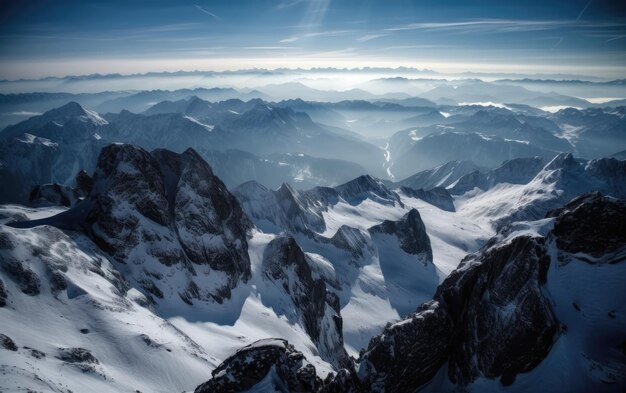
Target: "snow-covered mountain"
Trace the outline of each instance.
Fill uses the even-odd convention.
[[[215,105],[222,125],[207,123],[182,113],[158,113],[150,115],[139,115],[126,111],[101,117],[97,113],[85,109],[76,103],[70,103],[5,129],[0,135],[0,178],[15,185],[2,191],[2,201],[25,203],[33,185],[49,183],[72,184],[73,177],[81,168],[92,172],[101,148],[109,143],[132,143],[148,149],[168,148],[181,153],[190,147],[215,164],[232,187],[248,180],[265,181],[270,187],[285,181],[310,185],[335,185],[366,172],[384,173],[382,150],[359,139],[340,135],[316,125],[306,115],[295,113],[291,109],[273,108],[259,100],[244,101],[230,100]],[[195,107],[212,104],[196,98],[184,102]],[[224,108],[236,108],[243,112],[235,114]],[[328,166],[341,166],[338,170],[331,170]],[[220,117],[225,111],[229,116]],[[238,167],[238,172],[233,171],[233,167]],[[254,153],[267,156],[258,157]]]
[[[626,107],[592,108],[581,109],[567,108],[562,109],[551,116],[554,122],[558,124],[561,129],[561,135],[575,146],[577,156],[588,158],[598,158],[610,155],[619,151],[619,146],[623,146],[626,142]]]
[[[603,263],[606,258],[619,261],[623,252],[623,201],[592,194],[550,214],[568,196],[593,187],[624,199],[623,161],[608,159],[586,162],[563,154],[548,164],[527,184],[513,184],[529,172],[521,159],[494,172],[492,185],[452,197],[445,188],[417,189],[387,185],[372,176],[361,176],[339,186],[297,190],[286,183],[274,191],[252,181],[240,186],[231,194],[198,153],[190,149],[180,154],[160,149],[152,151],[116,143],[103,148],[92,175],[79,173],[76,188],[42,187],[35,201],[44,201],[38,209],[11,205],[1,206],[0,332],[4,341],[2,386],[81,391],[126,390],[163,391],[227,389],[265,391],[284,385],[291,392],[306,386],[313,391],[368,391],[412,389],[427,383],[434,392],[466,385],[470,390],[499,389],[501,382],[519,390],[534,386],[552,372],[555,362],[576,352],[599,372],[580,374],[579,381],[589,388],[597,387],[596,378],[619,386],[624,383],[608,354],[583,349],[594,331],[577,321],[588,318],[568,311],[577,294],[558,283],[578,277],[580,267],[553,279],[551,271],[585,263],[592,269],[608,266],[615,270],[602,272],[606,293],[616,291],[621,263]],[[619,299],[598,295],[588,310],[608,307],[607,337],[617,342],[622,321]],[[70,191],[78,197],[67,209],[61,196]],[[576,338],[571,344],[562,326],[567,319]],[[597,229],[592,218],[601,213],[602,228]],[[593,310],[591,324],[605,314]],[[531,311],[533,324],[523,323]],[[488,330],[490,339],[479,339]]]
[[[347,364],[338,297],[326,289],[326,284],[309,255],[305,254],[293,238],[262,234],[254,228],[237,201],[201,158],[191,149],[179,154],[164,150],[147,151],[128,145],[110,145],[103,149],[93,176],[93,186],[87,196],[68,210],[53,208],[28,209],[16,206],[3,207],[1,276],[3,301],[1,331],[21,348],[10,361],[20,372],[3,379],[2,386],[48,386],[59,390],[70,378],[70,389],[84,391],[129,390],[167,391],[189,389],[200,383],[208,371],[240,344],[280,330],[292,341],[299,342],[298,348],[318,359],[317,365],[328,369]],[[45,372],[45,379],[30,379],[35,370],[30,367],[33,352],[43,361],[37,367],[53,369],[66,363],[69,372],[58,374]],[[46,319],[53,311],[67,315],[67,320],[54,326],[58,339],[50,341],[44,332]],[[152,358],[137,368],[123,366],[130,358],[124,355],[129,349],[139,357],[144,348],[155,351]],[[145,381],[139,376],[158,373],[158,363],[166,366],[168,356],[187,370],[180,374],[178,368]],[[43,302],[50,308],[43,314],[23,314],[24,310]],[[266,327],[258,329],[253,321],[266,318]],[[231,331],[227,327],[235,323],[244,325]],[[194,335],[207,328],[201,341]],[[30,340],[18,332],[30,331]],[[144,366],[155,371],[143,375]],[[215,342],[221,342],[219,350],[215,350]]]
[[[526,184],[543,168],[546,162],[540,157],[533,157],[529,158],[518,158],[506,161],[500,166],[485,172],[475,171],[465,174],[450,185],[450,192],[454,194],[462,194],[473,189],[478,188],[485,191],[499,183],[520,184]]]
[[[0,131],[0,333],[0,390],[59,392],[379,392],[623,391],[626,387],[624,265],[626,258],[626,171],[623,109],[614,99],[607,107],[550,90],[526,88],[538,82],[389,78],[355,84],[357,89],[329,91],[311,86],[331,86],[327,79],[294,79],[288,70],[244,73],[173,73],[179,78],[198,77],[195,87],[176,90],[115,91],[114,80],[132,90],[132,79],[113,75],[52,79],[45,83],[99,83],[114,90],[100,93],[33,93],[0,95],[0,124],[14,111],[22,121]],[[218,77],[246,87],[199,87]],[[0,81],[1,86],[26,86],[21,82]],[[559,110],[558,105],[581,106]]]
[[[395,185],[408,187],[416,189],[431,189],[437,187],[447,187],[454,183],[465,175],[476,171],[480,169],[477,165],[470,161],[451,161],[433,168],[418,172],[402,180],[398,181]]]
[[[390,139],[389,148],[389,153],[393,159],[391,170],[395,177],[399,179],[405,178],[419,171],[425,170],[452,161],[472,161],[478,166],[491,168],[500,165],[502,162],[516,158],[538,156],[542,157],[548,160],[553,158],[557,152],[543,149],[526,141],[514,140],[497,136],[488,136],[478,133],[456,132],[452,129],[430,134],[423,137],[416,136],[415,130],[397,133]]]
[[[462,209],[474,217],[491,220],[498,228],[516,221],[539,219],[545,215],[547,211],[557,208],[571,199],[584,193],[598,191],[619,198],[626,198],[626,161],[609,158],[588,161],[574,158],[570,153],[558,155],[543,168],[526,184],[502,183],[496,185],[483,193],[478,187],[456,199],[457,207]]]
[[[211,379],[197,388],[196,392],[221,391],[273,391],[281,386],[288,391],[299,391],[303,385],[309,391],[325,392],[416,391],[453,391],[460,388],[466,391],[529,391],[617,391],[626,384],[623,354],[625,298],[620,288],[624,275],[623,263],[626,244],[623,236],[626,219],[626,204],[622,201],[596,194],[587,194],[525,228],[492,238],[480,251],[465,258],[454,272],[439,286],[433,299],[421,305],[415,313],[396,323],[387,325],[381,334],[373,338],[359,356],[353,369],[345,369],[323,380],[313,377],[314,370],[304,357],[285,342],[261,341],[245,348],[219,366]],[[242,373],[252,369],[264,371],[246,374],[251,378],[241,378]],[[603,282],[602,288],[595,288],[597,281]],[[249,362],[239,360],[244,353]]]

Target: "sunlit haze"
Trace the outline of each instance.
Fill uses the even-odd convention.
[[[484,72],[576,74],[602,78],[620,78],[626,65],[625,10],[622,2],[601,0],[507,2],[491,0],[469,2],[461,1],[366,1],[294,0],[262,1],[216,1],[176,2],[150,1],[2,2],[0,25],[0,79],[37,78],[50,76],[190,70],[233,70],[253,68],[370,67],[409,67],[447,72]]]

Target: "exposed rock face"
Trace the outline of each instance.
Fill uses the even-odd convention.
[[[426,255],[426,260],[432,262],[432,250],[429,237],[427,235],[425,226],[417,209],[412,209],[407,213],[398,221],[393,221],[387,220],[380,224],[369,228],[370,233],[382,233],[395,235],[398,239],[403,250],[408,253],[417,255],[422,254]]]
[[[597,192],[621,199],[626,198],[626,162],[611,158],[604,158],[590,161],[575,159],[570,153],[562,153],[557,156],[542,169],[528,184],[523,187],[523,197],[510,214],[496,222],[496,226],[501,228],[510,223],[516,221],[541,219],[550,211],[558,208],[579,195],[590,192]]]
[[[77,187],[72,187],[65,185],[55,183],[51,184],[35,185],[32,189],[29,196],[29,205],[35,207],[61,206],[68,207],[72,207],[90,193],[93,188],[93,178],[89,176],[85,170],[81,170],[76,176],[75,181]]]
[[[296,310],[299,321],[318,348],[321,357],[339,366],[345,366],[349,364],[348,358],[343,346],[342,323],[339,307],[339,299],[334,293],[327,290],[326,285],[323,279],[314,279],[305,254],[292,237],[278,237],[270,242],[266,248],[263,260],[263,270],[266,277],[289,294]]]
[[[397,203],[398,205],[403,206],[399,196],[394,192],[388,189],[383,183],[383,182],[368,175],[363,175],[351,181],[334,188],[343,199],[352,204],[358,204],[366,199],[370,199],[379,203],[392,205]]]
[[[545,160],[541,157],[531,157],[527,158],[517,158],[506,161],[500,166],[494,169],[484,172],[475,171],[461,177],[450,189],[450,193],[454,195],[459,195],[477,188],[485,191],[500,183],[521,184],[526,184],[536,176],[543,168],[545,164]]]
[[[367,380],[376,386],[375,390],[394,391],[414,391],[432,378],[447,360],[450,380],[464,386],[479,377],[499,378],[503,384],[511,384],[518,373],[529,371],[545,358],[550,349],[558,327],[549,302],[541,291],[549,261],[543,250],[541,240],[527,237],[520,237],[507,244],[491,244],[481,252],[469,257],[440,285],[433,301],[423,305],[410,317],[386,328],[382,335],[372,339],[366,351],[362,353],[360,361]]]
[[[301,192],[294,189],[289,184],[283,184],[278,190],[269,190],[257,182],[252,181],[242,184],[233,191],[246,212],[262,228],[264,221],[292,233],[298,232],[307,233],[314,231],[324,231],[326,227],[322,214],[327,208],[329,201],[334,198],[335,202],[338,198],[337,194],[332,188],[318,187],[318,192],[310,191]],[[264,228],[270,230],[276,228]]]
[[[264,339],[242,348],[226,360],[212,372],[212,379],[196,388],[194,393],[218,393],[243,392],[262,382],[269,374],[268,389],[282,390],[286,389],[290,392],[317,392],[322,382],[316,375],[315,367],[306,361],[302,353],[295,350],[295,348],[286,341],[281,339]]]
[[[3,139],[0,145],[0,159],[3,164],[0,168],[0,183],[5,184],[11,184],[11,187],[0,187],[0,202],[19,202],[24,203],[28,202],[29,194],[35,184],[40,184],[48,179],[52,178],[52,171],[51,164],[59,153],[58,144],[48,139],[39,137],[29,134],[24,134],[11,138]]]
[[[594,257],[599,257],[605,254],[622,248],[626,243],[626,220],[617,220],[616,217],[626,217],[626,202],[609,197],[605,197],[600,193],[591,193],[580,196],[561,208],[549,213],[549,215],[558,217],[552,232],[555,237],[559,249],[571,253],[585,253]]]
[[[17,351],[18,348],[14,341],[9,337],[3,334],[0,334],[0,347],[7,350],[12,351]]]
[[[78,191],[68,186],[56,184],[52,184],[36,185],[32,190],[29,197],[29,205],[36,207],[61,206],[70,207],[76,204],[81,196]]]
[[[557,255],[568,254],[572,260],[587,262],[583,256],[590,255],[615,264],[626,259],[618,256],[626,249],[622,230],[626,217],[624,202],[592,193],[579,198],[550,214],[556,217],[553,230],[544,236],[523,231],[518,235],[495,236],[480,251],[465,258],[458,267],[439,287],[432,301],[422,304],[415,313],[401,321],[387,326],[381,334],[373,338],[358,358],[358,371],[341,370],[337,375],[330,375],[318,390],[324,392],[415,392],[431,381],[446,363],[449,380],[462,388],[480,378],[497,379],[503,385],[513,384],[519,374],[532,371],[548,356],[560,331],[567,329],[557,319],[553,306],[564,310],[563,293],[555,297],[548,288],[551,279],[571,281],[571,271],[559,279],[550,267],[554,247]],[[615,352],[623,342],[623,334],[619,328],[621,322],[610,322],[608,340],[601,344],[609,348],[598,348],[597,337],[582,337],[591,347],[587,349],[596,353],[595,357],[581,352],[583,363],[591,367],[589,372],[604,376],[601,380],[591,379],[590,385],[623,383],[623,377],[613,364]],[[603,324],[616,320],[619,312],[609,311],[608,316],[601,313]],[[577,333],[594,334],[584,327],[576,327]],[[606,239],[606,249],[602,250],[597,244]],[[380,225],[380,231],[392,224]],[[283,267],[277,276],[285,275]]]
[[[213,269],[229,273],[235,281],[230,283],[231,288],[236,285],[236,281],[240,276],[246,281],[250,274],[250,266],[247,250],[247,233],[251,225],[234,196],[230,194],[220,179],[215,176],[206,162],[194,150],[188,150],[181,155],[165,150],[156,150],[153,155],[161,165],[161,171],[165,176],[165,184],[170,208],[174,210],[174,223],[178,237],[188,258],[196,264],[208,263]],[[171,206],[173,198],[175,206]]]
[[[417,198],[422,200],[445,211],[456,212],[453,200],[449,192],[444,187],[436,187],[430,190],[418,189],[417,190],[402,186],[401,191],[407,196],[413,198]]]
[[[363,256],[364,249],[372,248],[371,240],[367,238],[366,233],[359,229],[350,226],[342,225],[333,236],[330,240],[331,243],[338,248],[348,251],[352,254],[353,258],[356,259]],[[317,238],[321,240],[321,236]]]
[[[517,374],[529,371],[540,363],[548,354],[558,330],[558,325],[549,300],[542,293],[550,260],[545,251],[543,239],[521,236],[505,244],[497,244],[465,259],[462,263],[440,287],[435,297],[446,304],[455,324],[454,339],[449,361],[449,377],[454,382],[464,384],[471,382],[478,377],[497,378],[505,385],[512,384]]]
[[[30,296],[38,295],[40,292],[41,281],[37,274],[31,270],[28,266],[17,260],[0,255],[0,263],[2,268],[19,287],[22,292]]]
[[[393,392],[404,392],[415,391],[432,378],[447,359],[450,344],[453,334],[453,323],[445,307],[434,301],[420,306],[415,314],[395,324],[389,325],[385,328],[382,334],[373,338],[366,349],[361,352],[359,360],[360,366],[359,375],[363,380],[363,385],[369,387],[368,391]]]
[[[448,187],[463,176],[469,173],[476,172],[480,169],[477,165],[470,161],[451,161],[437,167],[419,172],[401,181],[396,183],[396,185],[408,187],[414,189],[431,189],[437,187]]]
[[[80,170],[75,179],[76,185],[78,192],[85,196],[89,194],[93,188],[93,178],[84,170]]]
[[[58,356],[59,359],[69,363],[91,363],[98,364],[99,362],[97,358],[88,350],[83,348],[60,348]]]
[[[403,206],[398,194],[388,189],[383,182],[368,175],[364,175],[334,188],[326,187],[317,187],[304,191],[296,190],[288,184],[284,184],[276,190],[270,190],[256,182],[247,182],[236,188],[234,192],[246,212],[258,226],[271,232],[303,233],[312,237],[314,232],[320,233],[326,231],[326,223],[323,216],[324,212],[341,201],[353,205],[357,205],[368,199],[382,204]]]
[[[250,275],[250,264],[247,249],[247,231],[252,227],[237,201],[196,152],[190,149],[181,154],[160,150],[149,153],[140,148],[128,145],[110,145],[102,150],[94,176],[94,187],[87,201],[90,208],[85,218],[90,234],[101,248],[119,260],[132,265],[141,265],[135,278],[145,290],[159,298],[163,296],[155,280],[167,279],[163,275],[147,274],[150,270],[158,270],[158,266],[152,266],[147,262],[154,260],[165,266],[182,265],[192,276],[196,276],[194,265],[208,265],[214,272],[221,272],[209,287],[200,286],[192,280],[188,281],[187,289],[180,293],[181,298],[188,303],[193,299],[205,300],[210,298],[219,302],[230,296],[230,291],[241,280],[246,281]]]
[[[0,160],[5,164],[0,170],[0,180],[10,180],[15,186],[0,190],[0,201],[27,203],[32,187],[38,184],[56,183],[69,185],[73,181],[77,167],[92,170],[99,151],[105,144],[100,135],[107,122],[96,113],[85,109],[75,102],[70,102],[65,105],[6,128],[0,137]]]
[[[0,282],[0,307],[5,307],[7,303],[7,301],[8,295],[4,285],[4,283],[1,279]]]
[[[99,366],[100,362],[90,351],[84,348],[59,348],[57,358],[71,365],[84,373],[97,373],[101,376],[105,377],[102,367]]]

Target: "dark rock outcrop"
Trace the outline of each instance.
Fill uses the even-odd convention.
[[[75,180],[76,184],[76,188],[78,192],[85,196],[89,194],[93,188],[94,183],[92,177],[88,175],[88,174],[85,170],[81,170],[76,176]]]
[[[349,366],[348,356],[343,347],[342,322],[340,314],[338,296],[328,290],[323,279],[314,279],[306,256],[293,237],[277,237],[269,243],[265,251],[263,259],[263,271],[266,278],[273,282],[288,294],[292,301],[300,322],[317,347],[322,358],[338,366]]]
[[[219,365],[212,373],[212,379],[202,384],[195,389],[195,393],[220,393],[243,392],[253,387],[262,381],[270,374],[270,385],[277,390],[288,389],[289,392],[317,392],[322,382],[316,375],[315,367],[306,361],[302,353],[295,350],[295,348],[286,341],[281,339],[264,339],[242,348]]]
[[[542,239],[520,237],[504,245],[493,242],[480,252],[465,259],[461,264],[439,287],[433,301],[422,305],[415,314],[396,324],[387,327],[381,335],[372,339],[366,351],[362,353],[360,361],[365,369],[366,381],[386,391],[414,391],[432,378],[447,360],[449,377],[455,383],[465,385],[479,377],[500,378],[503,384],[511,384],[516,375],[534,368],[549,352],[558,327],[548,299],[541,292],[549,262],[544,250]]]
[[[161,299],[166,292],[190,304],[195,300],[221,302],[230,297],[231,291],[240,281],[246,282],[251,274],[248,250],[248,234],[252,225],[235,198],[197,153],[191,149],[179,154],[164,150],[156,150],[151,153],[135,146],[114,143],[102,149],[93,178],[93,187],[88,197],[68,211],[44,219],[10,224],[15,227],[28,228],[44,224],[66,229],[85,231],[100,248],[120,262],[129,265],[128,278],[139,287]],[[221,273],[209,280],[193,280],[194,276],[211,274],[213,270]],[[180,282],[188,282],[187,289]]]
[[[567,329],[557,318],[552,306],[561,307],[547,289],[552,250],[555,245],[558,253],[571,254],[573,259],[585,261],[583,255],[595,255],[612,263],[621,262],[612,258],[626,249],[626,242],[620,229],[626,219],[624,202],[592,193],[579,198],[550,214],[556,217],[554,229],[544,236],[523,231],[518,235],[499,235],[490,240],[480,251],[465,258],[439,287],[432,301],[424,303],[410,316],[394,324],[388,324],[380,335],[373,338],[357,359],[358,372],[348,368],[329,375],[317,391],[324,392],[416,392],[430,382],[446,363],[449,380],[461,389],[480,378],[497,379],[504,386],[513,384],[519,374],[530,372],[546,358],[559,334]],[[623,380],[611,366],[606,366],[581,352],[582,359],[607,376],[601,383],[611,384]],[[615,349],[623,342],[623,335],[616,321],[605,349],[610,354],[608,362],[614,362]],[[597,244],[606,236],[606,248],[601,250]],[[615,310],[610,310],[607,319],[617,320]],[[589,386],[600,383],[594,376]],[[577,304],[573,305],[580,313],[585,311]],[[598,346],[597,337],[588,339]]]
[[[57,357],[61,360],[70,363],[89,363],[98,364],[99,362],[97,358],[88,350],[83,348],[60,348],[59,353]]]
[[[19,261],[15,260],[9,260],[0,254],[0,263],[3,269],[15,283],[17,283],[22,292],[30,296],[34,296],[40,293],[41,280],[36,273]]]
[[[404,186],[399,189],[408,197],[420,199],[443,210],[452,212],[456,212],[453,200],[448,190],[442,187],[436,187],[430,190],[418,189],[414,189]]]
[[[507,386],[514,381],[517,374],[529,371],[538,365],[548,354],[558,331],[559,325],[553,312],[550,300],[543,294],[542,289],[545,283],[550,260],[546,253],[543,238],[520,236],[504,244],[495,244],[480,253],[468,257],[440,286],[434,297],[445,303],[453,319],[455,328],[449,362],[449,376],[454,383],[467,384],[479,377],[498,378]]]
[[[427,261],[432,262],[432,250],[429,237],[427,235],[425,226],[417,209],[412,209],[407,213],[398,221],[394,221],[386,220],[380,224],[369,228],[370,233],[380,233],[394,235],[398,238],[401,247],[406,253],[418,255],[424,253]]]
[[[322,232],[327,228],[321,212],[327,210],[328,206],[334,204],[338,201],[338,195],[334,189],[325,187],[318,187],[308,191],[300,191],[296,190],[288,184],[284,184],[276,190],[270,190],[255,181],[250,181],[239,186],[233,192],[242,205],[247,214],[261,227],[267,222],[271,223],[277,228],[265,228],[274,232],[278,228],[293,233],[302,233],[309,234],[313,231]]]
[[[619,249],[626,245],[626,201],[604,196],[597,192],[583,195],[573,200],[561,208],[547,214],[557,218],[552,232],[555,237],[559,249],[569,253],[585,253],[594,257],[598,257],[605,254]]]
[[[68,186],[56,184],[35,185],[31,191],[29,198],[29,205],[35,207],[61,206],[70,207],[76,204],[81,196],[78,191]]]
[[[358,205],[366,199],[370,199],[378,203],[391,205],[398,204],[399,206],[403,206],[399,196],[394,192],[390,190],[379,180],[368,175],[363,175],[347,183],[334,187],[334,188],[340,196],[350,204]]]
[[[434,376],[447,359],[453,334],[453,321],[446,308],[435,301],[421,305],[415,314],[397,323],[388,325],[380,335],[373,338],[366,349],[361,352],[359,362],[361,364],[359,372],[363,379],[363,385],[368,386],[370,391],[403,392],[415,391]]]
[[[0,307],[5,307],[7,303],[8,295],[8,294],[4,285],[4,283],[0,278]]]
[[[196,152],[190,149],[181,154],[159,149],[149,153],[140,148],[128,145],[110,145],[102,150],[94,177],[94,187],[88,199],[92,207],[86,217],[90,234],[101,248],[120,260],[130,263],[136,247],[146,247],[148,256],[156,259],[165,266],[182,264],[195,275],[193,265],[207,265],[212,269],[225,273],[228,280],[214,288],[208,288],[206,294],[201,291],[188,292],[182,295],[189,304],[192,298],[202,300],[209,297],[219,302],[230,296],[230,291],[241,280],[247,281],[250,275],[250,264],[247,249],[247,233],[251,225],[237,201]]]
[[[9,337],[3,334],[0,334],[0,347],[10,351],[17,351],[18,348],[14,341]]]
[[[366,236],[366,232],[356,228],[344,225],[342,225],[330,239],[330,243],[336,247],[347,251],[351,253],[354,259],[357,259],[362,256],[365,249],[372,247],[371,242]],[[322,242],[321,237],[317,238]]]

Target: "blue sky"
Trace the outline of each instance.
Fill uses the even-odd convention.
[[[387,66],[408,66],[448,71],[580,73],[610,78],[626,76],[626,5],[619,1],[598,0],[542,1],[367,1],[293,0],[199,1],[2,1],[0,16],[0,79],[10,79],[74,74],[187,70],[331,66],[342,67]]]

